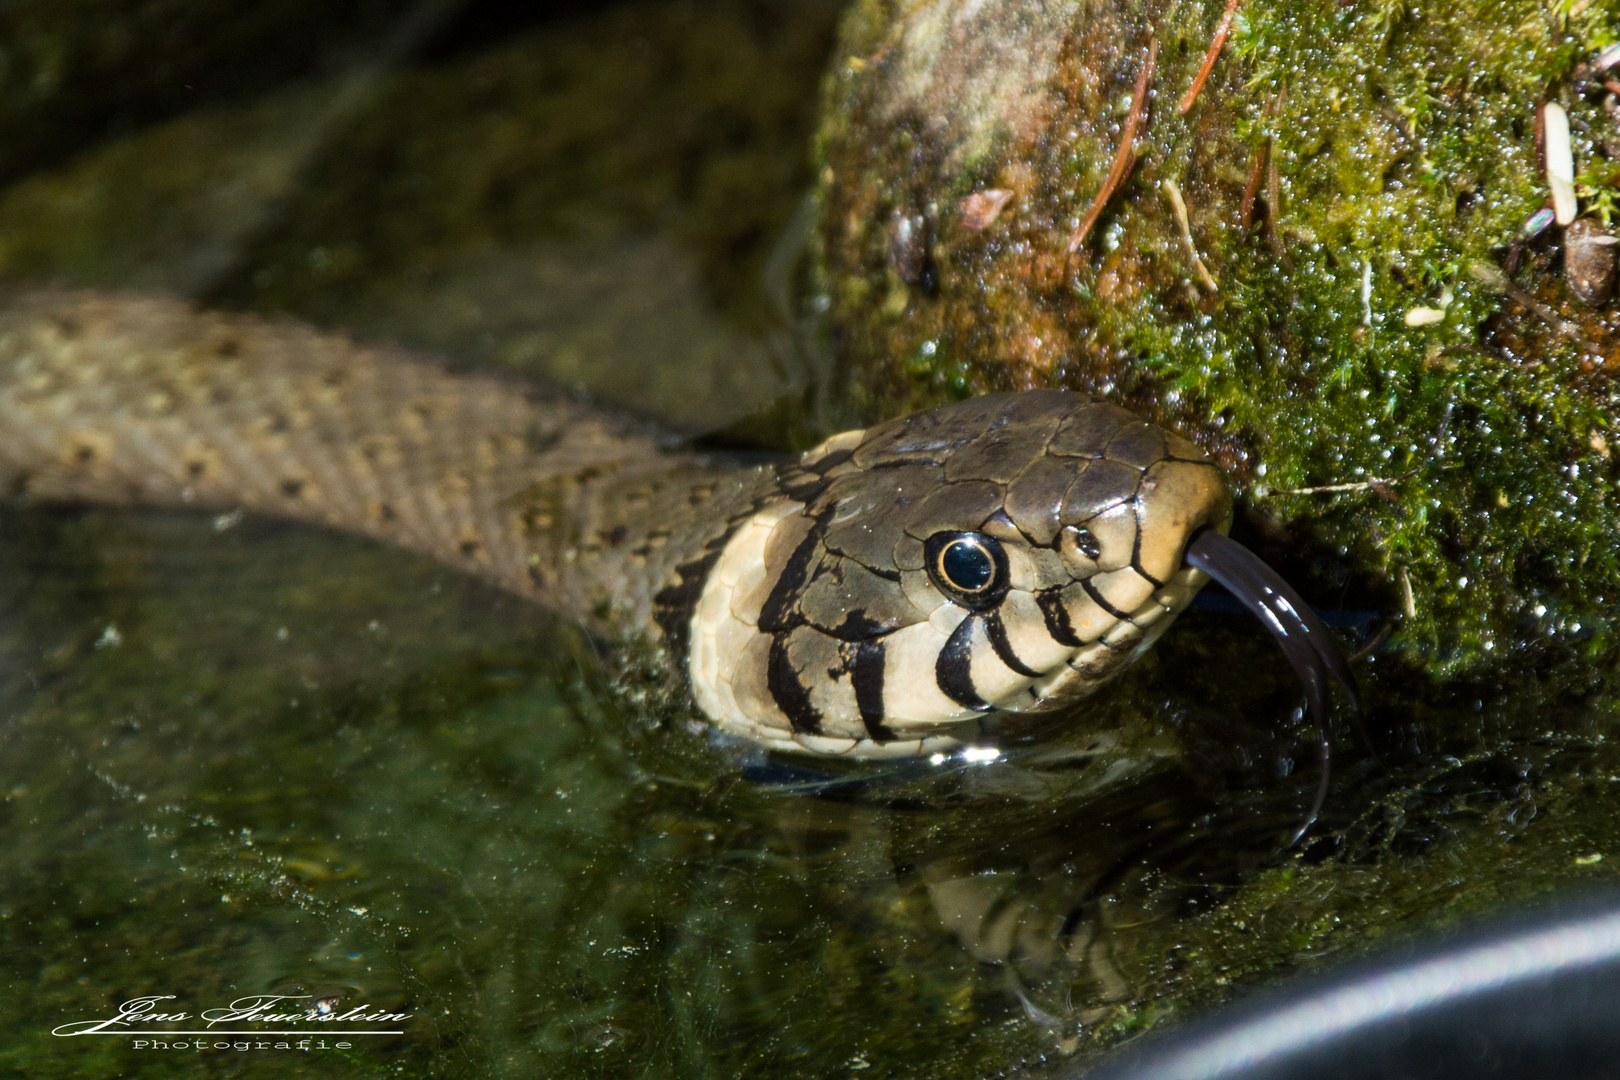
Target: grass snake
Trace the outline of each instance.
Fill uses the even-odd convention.
[[[1353,684],[1330,636],[1270,568],[1225,537],[1233,509],[1226,477],[1194,444],[1099,399],[1055,389],[985,396],[834,436],[796,459],[756,465],[694,451],[642,424],[493,377],[451,373],[393,348],[365,346],[291,322],[209,311],[163,298],[64,291],[14,293],[0,309],[0,484],[31,500],[247,509],[360,533],[438,558],[579,620],[598,636],[651,639],[716,726],[775,749],[859,758],[926,755],[979,737],[985,716],[1055,709],[1092,692],[1142,654],[1213,575],[1260,615],[1283,646],[1321,723],[1330,681]]]

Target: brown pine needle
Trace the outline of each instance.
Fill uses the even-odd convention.
[[[1077,250],[1099,218],[1115,191],[1127,178],[1135,163],[1134,144],[1136,135],[1146,113],[1148,93],[1155,68],[1158,48],[1156,36],[1150,36],[1147,57],[1138,75],[1133,91],[1132,105],[1121,133],[1120,140],[1108,175],[1092,202],[1084,218],[1072,234],[1067,249],[1070,256]]]
[[[1251,172],[1240,200],[1240,223],[1243,228],[1248,229],[1255,220],[1255,205],[1265,174],[1270,145],[1268,141],[1260,145],[1256,153]]]
[[[1189,112],[1208,78],[1229,34],[1240,0],[1228,0],[1223,16],[1217,25],[1205,57],[1189,89],[1179,103],[1179,111],[1183,116]]]
[[[1267,190],[1267,209],[1266,232],[1268,241],[1274,253],[1281,258],[1286,258],[1286,252],[1281,229],[1281,207],[1280,176],[1275,149],[1275,137],[1268,141],[1268,158],[1266,170]]]

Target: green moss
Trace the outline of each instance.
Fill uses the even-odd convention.
[[[1549,235],[1516,253],[1518,282],[1575,327],[1568,337],[1495,289],[1487,269],[1504,260],[1545,195],[1531,136],[1537,104],[1556,97],[1570,109],[1589,205],[1601,213],[1614,179],[1615,122],[1574,69],[1620,34],[1613,6],[1590,3],[1550,14],[1537,3],[1384,7],[1301,0],[1245,6],[1215,75],[1185,118],[1174,107],[1199,61],[1217,6],[1110,4],[1079,17],[1055,8],[1041,28],[1064,44],[1016,99],[969,93],[994,81],[971,63],[930,60],[932,24],[902,8],[873,1],[852,9],[825,101],[816,281],[827,299],[847,400],[870,417],[987,390],[1051,384],[1103,392],[1197,436],[1233,469],[1248,514],[1344,566],[1394,616],[1409,605],[1397,642],[1437,672],[1487,663],[1497,650],[1572,635],[1607,649],[1620,582],[1614,476],[1603,436],[1616,422],[1608,383],[1620,357],[1616,317],[1584,308],[1564,287]],[[1162,43],[1150,120],[1132,176],[1072,258],[1067,240],[1107,173],[1150,30]],[[927,219],[938,292],[917,281],[896,292],[888,224],[899,213]],[[955,203],[967,192],[994,185],[1015,193],[991,227],[971,232]],[[1219,288],[1201,287],[1162,185],[1173,182],[1190,210],[1192,241]],[[1014,72],[1031,60],[1011,47],[983,62]],[[975,40],[998,31],[1009,12],[983,8]],[[1407,315],[1423,307],[1444,318],[1408,326]],[[964,101],[942,122],[931,115],[955,95]],[[1245,230],[1237,218],[1251,199],[1257,224]]]
[[[1273,138],[1284,198],[1271,226],[1286,238],[1286,264],[1256,245],[1212,252],[1226,293],[1219,316],[1204,334],[1188,334],[1168,312],[1119,334],[1136,345],[1161,383],[1235,426],[1259,460],[1246,491],[1263,514],[1310,527],[1367,573],[1411,586],[1415,610],[1402,635],[1442,666],[1478,662],[1497,646],[1573,625],[1605,623],[1619,568],[1610,542],[1618,524],[1609,463],[1589,441],[1610,422],[1606,396],[1573,375],[1583,350],[1557,340],[1530,312],[1502,312],[1501,300],[1468,270],[1514,240],[1520,224],[1544,197],[1526,132],[1536,103],[1557,92],[1579,58],[1614,32],[1612,13],[1590,8],[1552,41],[1540,8],[1461,5],[1391,16],[1373,10],[1304,4],[1257,7],[1236,37],[1250,95],[1271,100],[1286,86],[1286,103],[1254,134]],[[1532,342],[1529,356],[1491,347],[1492,323],[1510,321]],[[1447,302],[1444,322],[1423,330],[1405,325],[1406,312]],[[1375,481],[1393,482],[1340,493],[1282,495],[1283,491]],[[1575,114],[1596,132],[1607,119],[1581,98]],[[1590,139],[1577,149],[1584,161],[1599,153]]]

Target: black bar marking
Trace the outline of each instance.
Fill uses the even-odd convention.
[[[813,623],[818,629],[839,640],[847,642],[857,642],[880,636],[896,628],[874,620],[867,616],[864,608],[857,608],[845,613],[845,618],[836,626],[826,628]]]
[[[700,558],[677,566],[675,573],[678,581],[661,589],[654,597],[654,619],[664,633],[666,646],[681,659],[681,667],[684,672],[689,645],[690,622],[704,587],[726,544],[735,532],[734,524],[724,535],[711,541]]]
[[[775,634],[772,639],[768,657],[767,684],[774,701],[788,719],[794,732],[818,735],[821,729],[821,714],[811,701],[808,689],[799,678],[788,654],[786,634]]]
[[[966,708],[978,712],[988,712],[993,708],[979,696],[971,678],[971,640],[972,628],[977,616],[969,616],[962,621],[952,633],[938,655],[935,666],[936,684],[947,697]]]
[[[1075,633],[1061,595],[1061,587],[1036,592],[1036,601],[1043,615],[1048,633],[1059,644],[1073,648],[1079,648],[1084,644]]]
[[[989,640],[997,656],[1008,668],[1021,675],[1031,678],[1039,678],[1043,674],[1030,668],[1018,657],[1009,640],[1004,623],[998,611],[993,611],[984,616],[986,632]]]
[[[861,719],[871,740],[880,742],[895,741],[898,735],[884,723],[883,690],[886,659],[884,642],[880,640],[863,640],[856,645],[851,666],[851,678]]]
[[[1128,614],[1119,610],[1105,600],[1091,583],[1090,578],[1081,582],[1082,588],[1093,601],[1106,612],[1120,621],[1130,621]]]
[[[831,515],[829,510],[826,515],[816,521],[790,557],[762,607],[758,625],[761,630],[772,632],[789,630],[799,622],[795,608],[798,596],[808,578],[811,563],[821,545],[821,536],[825,518]]]
[[[1133,515],[1136,525],[1133,542],[1133,549],[1130,567],[1151,583],[1157,589],[1162,589],[1165,583],[1152,576],[1142,568],[1140,554],[1143,531],[1141,517],[1138,511],[1140,507],[1140,497],[1138,496],[1137,505],[1133,507]]]

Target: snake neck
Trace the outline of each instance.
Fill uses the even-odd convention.
[[[730,532],[776,489],[775,471],[672,450],[671,440],[643,425],[494,378],[449,373],[394,349],[366,347],[289,322],[197,310],[175,300],[58,292],[23,294],[0,309],[0,484],[29,500],[247,509],[361,534],[428,555],[488,579],[615,638],[651,636],[684,657],[686,624],[702,578]]]

